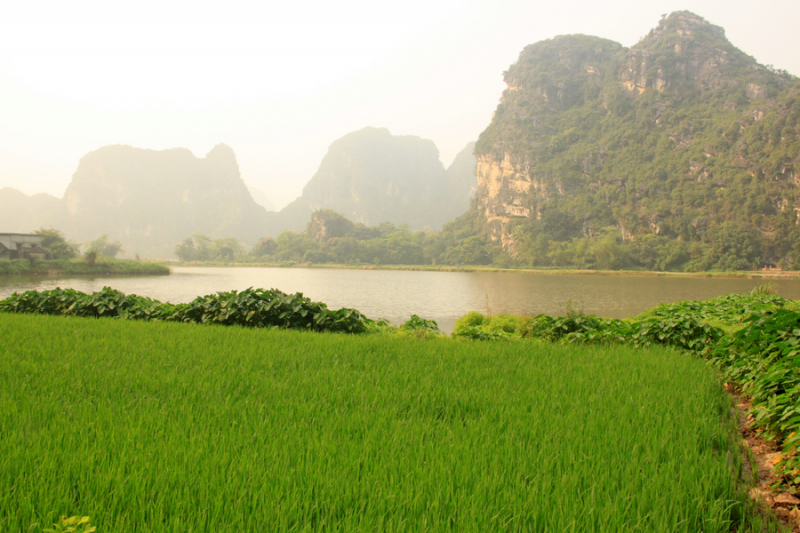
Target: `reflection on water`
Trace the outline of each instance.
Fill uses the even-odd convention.
[[[86,292],[98,291],[107,285],[127,293],[137,294],[175,303],[187,302],[199,295],[251,287],[276,288],[288,293],[300,292],[314,300],[325,302],[330,308],[353,307],[372,318],[383,317],[400,324],[414,314],[438,321],[443,330],[451,330],[457,318],[470,311],[494,314],[563,314],[569,301],[574,308],[603,317],[622,318],[636,314],[663,302],[704,299],[732,292],[748,292],[761,281],[751,279],[685,278],[662,276],[559,275],[516,272],[454,272],[273,268],[175,267],[172,276],[73,278],[19,277],[0,278],[0,297],[30,289],[72,288]],[[774,285],[781,296],[800,300],[800,280],[774,280]]]

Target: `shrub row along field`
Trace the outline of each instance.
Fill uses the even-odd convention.
[[[289,295],[278,290],[252,289],[224,292],[198,297],[188,304],[173,304],[135,295],[128,295],[105,286],[102,291],[88,294],[72,289],[55,289],[41,292],[31,291],[13,294],[0,302],[0,312],[43,314],[85,317],[110,317],[137,320],[169,321],[252,327],[277,327],[323,331],[358,333],[366,331],[367,327],[376,325],[356,310],[351,309],[329,310],[325,303],[313,302],[299,293]]]
[[[761,530],[738,483],[741,467],[729,402],[717,376],[704,361],[668,349],[563,345],[541,342],[478,342],[379,335],[354,336],[267,329],[206,327],[194,324],[0,314],[3,347],[0,375],[0,531],[38,531],[64,516],[89,516],[98,532],[279,531],[603,531],[717,532]]]

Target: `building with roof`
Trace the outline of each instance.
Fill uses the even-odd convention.
[[[41,246],[44,237],[39,235],[11,233],[0,233],[0,260],[23,259],[46,259],[46,253]]]

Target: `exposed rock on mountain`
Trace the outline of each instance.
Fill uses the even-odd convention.
[[[722,29],[684,10],[669,15],[639,43],[629,49],[605,39],[581,35],[561,36],[526,47],[504,76],[507,86],[491,123],[476,143],[478,208],[489,225],[489,231],[511,257],[547,248],[543,243],[595,236],[614,230],[626,241],[650,234],[687,242],[719,243],[723,233],[732,239],[730,248],[758,241],[744,253],[751,264],[800,263],[800,124],[800,83],[794,76],[761,65],[728,42]]]
[[[267,219],[266,210],[254,202],[242,180],[233,150],[224,144],[215,146],[204,158],[197,158],[188,149],[148,150],[119,145],[102,148],[83,156],[63,199],[68,214],[68,222],[62,227],[67,235],[79,241],[86,241],[104,233],[112,240],[120,240],[129,254],[136,253],[153,257],[173,257],[175,245],[194,233],[202,233],[214,238],[234,236],[245,242],[256,242]]]
[[[317,172],[306,185],[301,196],[278,214],[276,228],[300,231],[305,228],[313,211],[329,209],[340,213],[352,221],[372,225],[387,221],[396,224],[407,224],[413,229],[439,229],[443,223],[461,214],[468,209],[470,192],[475,185],[474,160],[471,145],[462,151],[447,171],[440,162],[438,150],[432,141],[412,136],[392,136],[388,130],[369,127],[349,134],[332,143]]]

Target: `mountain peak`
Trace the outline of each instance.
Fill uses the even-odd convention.
[[[719,48],[736,50],[727,39],[723,28],[712,24],[700,16],[688,11],[677,11],[661,19],[658,25],[649,32],[640,42],[633,46],[633,49],[645,49],[662,52],[671,50],[678,54],[687,52],[692,43],[698,43],[705,48]]]
[[[673,12],[661,20],[659,24],[652,32],[655,33],[667,34],[672,33],[682,36],[687,35],[691,35],[698,31],[707,32],[712,33],[719,37],[725,38],[725,32],[723,28],[712,24],[700,16],[687,10]]]
[[[229,146],[223,143],[220,143],[215,146],[206,155],[206,159],[224,162],[232,162],[236,165],[236,156],[234,150]]]
[[[412,229],[439,228],[445,222],[463,213],[469,207],[469,194],[475,180],[474,158],[469,150],[464,161],[449,173],[445,170],[439,158],[439,152],[433,141],[410,135],[392,135],[387,128],[367,127],[347,134],[332,143],[318,170],[305,187],[301,196],[279,213],[285,229],[303,228],[315,210],[333,210],[352,221],[372,225],[388,222],[395,224],[408,224]]]
[[[724,29],[710,23],[700,16],[688,11],[677,11],[663,18],[650,33],[628,51],[627,67],[620,80],[627,89],[634,94],[639,94],[650,88],[681,99],[699,89],[703,91],[737,87],[748,83],[755,83],[760,86],[771,80],[765,68],[759,65],[754,58],[741,51],[727,40]]]

